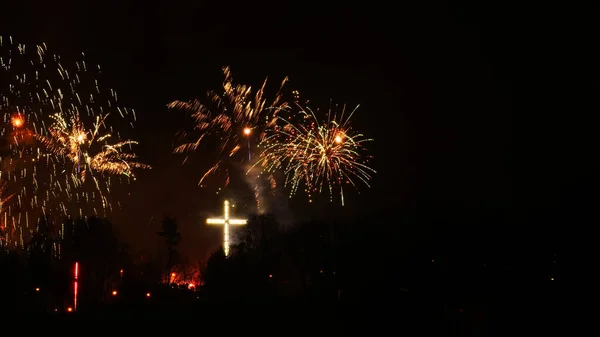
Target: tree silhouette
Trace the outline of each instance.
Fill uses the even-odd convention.
[[[72,252],[72,259],[80,263],[81,297],[81,303],[87,302],[91,304],[99,300],[103,300],[108,293],[112,290],[119,274],[120,264],[120,246],[112,225],[108,220],[95,217],[79,218],[75,221]],[[72,268],[72,264],[70,260],[67,267]]]
[[[266,214],[264,215],[257,215],[255,214],[248,219],[247,225],[238,229],[237,234],[237,240],[238,244],[236,246],[237,250],[240,250],[257,254],[264,255],[268,254],[276,240],[279,233],[278,230],[278,224],[273,215]]]
[[[227,279],[227,256],[226,258],[222,245],[216,251],[212,253],[207,261],[206,265],[202,272],[202,280],[209,295],[221,295],[224,289],[228,288]]]
[[[178,255],[178,254],[175,248],[181,240],[181,236],[178,229],[178,225],[175,218],[167,216],[162,220],[161,225],[162,231],[156,234],[164,238],[164,241],[167,246],[167,254],[166,276],[166,280],[167,284],[170,284],[170,277],[171,271]]]
[[[33,282],[38,284],[38,286],[49,287],[51,282],[52,270],[51,271],[54,246],[55,242],[51,236],[52,224],[49,218],[45,216],[39,218],[36,228],[37,229],[32,235],[27,248],[29,255],[29,268]]]

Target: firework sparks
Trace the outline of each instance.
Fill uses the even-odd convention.
[[[14,195],[14,194],[7,195],[6,192],[7,188],[7,184],[3,183],[0,182],[0,216],[4,217],[5,211],[4,213],[4,208],[6,204]],[[1,226],[4,227],[3,223],[5,222],[1,220],[0,219]]]
[[[138,142],[127,140],[112,144],[109,142],[112,136],[110,133],[102,134],[101,130],[108,115],[96,116],[96,120],[91,130],[87,132],[78,114],[69,121],[59,114],[51,117],[56,121],[48,129],[49,136],[35,135],[45,149],[57,156],[63,156],[72,162],[81,180],[85,182],[86,172],[93,172],[127,176],[134,178],[133,168],[149,170],[150,166],[135,161],[136,154],[123,152],[123,149]]]
[[[280,169],[285,175],[285,185],[290,187],[290,196],[296,194],[300,186],[304,186],[311,202],[313,193],[320,192],[325,188],[329,193],[332,202],[335,189],[339,189],[342,205],[344,201],[343,186],[348,184],[357,187],[357,182],[362,181],[367,187],[372,174],[376,172],[365,163],[369,157],[364,155],[365,149],[365,143],[372,141],[356,131],[350,126],[350,121],[358,106],[348,114],[345,104],[339,113],[330,108],[325,121],[321,123],[311,108],[304,108],[298,104],[300,111],[291,118],[278,117],[279,123],[273,128],[267,130],[267,135],[261,145],[262,151],[257,165],[261,165],[266,172],[273,172]]]
[[[11,226],[29,227],[42,214],[106,214],[112,207],[108,197],[115,182],[127,182],[132,175],[132,169],[148,167],[135,161],[135,155],[124,151],[136,142],[120,140],[119,125],[133,127],[136,117],[134,111],[117,105],[117,93],[112,89],[104,90],[101,78],[101,67],[87,63],[84,53],[70,61],[63,61],[60,55],[52,54],[45,44],[33,47],[13,42],[12,38],[0,37],[0,112],[3,116],[4,124],[0,125],[0,139],[2,143],[0,158],[0,176],[15,191],[14,202],[5,208],[4,215],[10,219]]]
[[[190,113],[194,120],[194,134],[183,133],[184,137],[191,136],[195,139],[191,142],[187,142],[175,148],[174,153],[185,153],[195,151],[209,137],[218,142],[218,152],[216,161],[203,175],[199,182],[199,186],[207,177],[222,171],[226,176],[225,187],[229,181],[229,171],[231,164],[244,162],[244,159],[237,156],[241,149],[248,148],[248,156],[250,160],[250,137],[255,137],[259,140],[264,138],[264,129],[270,126],[276,121],[276,117],[281,110],[287,108],[288,104],[282,100],[281,90],[287,81],[286,77],[282,82],[279,90],[271,104],[265,97],[266,78],[259,90],[254,91],[249,85],[234,84],[229,67],[224,67],[223,71],[225,78],[222,84],[222,92],[212,91],[208,93],[208,100],[210,104],[206,105],[197,100],[188,102],[176,101],[170,103],[168,107],[182,110]]]

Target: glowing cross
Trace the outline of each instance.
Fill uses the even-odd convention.
[[[224,225],[224,240],[223,245],[225,256],[228,256],[229,252],[229,247],[230,243],[229,236],[229,225],[244,225],[248,222],[246,220],[238,219],[230,219],[230,215],[229,208],[230,206],[229,201],[226,200],[224,203],[224,214],[223,218],[211,218],[207,219],[207,224],[212,225]]]

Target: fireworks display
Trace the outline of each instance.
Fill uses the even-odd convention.
[[[101,134],[101,129],[108,114],[103,116],[97,116],[92,128],[88,131],[78,115],[73,116],[70,121],[65,120],[61,114],[51,116],[55,121],[48,129],[48,136],[40,135],[35,136],[46,150],[55,155],[70,160],[73,165],[73,171],[76,171],[81,182],[85,182],[86,172],[91,172],[97,186],[98,181],[93,172],[123,175],[134,178],[133,168],[146,169],[150,166],[135,161],[137,155],[121,151],[123,148],[137,142],[129,140],[114,143],[110,143],[111,133]]]
[[[121,140],[118,130],[122,127],[133,127],[136,117],[134,111],[117,105],[117,93],[113,90],[102,86],[100,66],[88,64],[83,53],[75,60],[64,62],[60,56],[49,52],[46,45],[30,46],[14,43],[11,38],[0,38],[0,113],[4,116],[0,135],[3,143],[1,155],[0,179],[14,195],[10,203],[2,208],[2,222],[4,226],[32,228],[31,224],[42,214],[69,215],[104,215],[113,208],[109,198],[113,182],[126,181],[134,177],[132,169],[150,167],[136,161],[131,146],[137,142]]]
[[[217,142],[218,153],[213,165],[204,173],[200,180],[199,185],[209,176],[214,174],[223,173],[225,180],[224,187],[229,183],[229,172],[231,165],[252,160],[250,138],[261,140],[265,138],[264,130],[275,123],[279,112],[290,106],[282,98],[281,90],[287,81],[287,77],[282,81],[280,89],[275,96],[274,100],[268,101],[265,94],[266,78],[259,90],[254,91],[251,86],[234,84],[229,67],[224,67],[223,72],[225,76],[220,93],[212,90],[208,94],[207,104],[197,100],[187,102],[177,101],[170,103],[168,107],[182,110],[190,113],[194,120],[193,132],[184,132],[183,138],[193,137],[193,141],[185,143],[175,148],[174,153],[183,153],[195,151],[208,137]],[[247,148],[247,155],[239,155],[240,149],[243,154]]]
[[[357,188],[357,183],[361,182],[368,186],[371,175],[376,172],[366,164],[368,158],[365,154],[365,143],[372,141],[353,129],[350,123],[351,118],[359,106],[348,113],[345,105],[341,107],[330,107],[325,120],[321,123],[316,113],[308,107],[296,104],[299,111],[295,111],[289,119],[278,115],[278,123],[274,123],[272,128],[266,131],[267,136],[262,141],[260,158],[256,164],[261,166],[265,171],[270,172],[281,170],[286,177],[285,185],[290,187],[290,196],[295,194],[302,185],[311,202],[313,193],[328,190],[331,202],[335,191],[339,189],[341,203],[344,204],[343,185],[350,185]]]
[[[139,161],[131,149],[137,142],[123,138],[118,130],[132,127],[136,119],[135,111],[117,105],[117,92],[103,86],[101,66],[89,64],[83,54],[74,59],[63,60],[61,56],[51,53],[45,45],[29,46],[0,37],[0,109],[3,119],[0,135],[2,142],[0,156],[1,216],[0,225],[4,228],[20,229],[20,233],[31,232],[38,217],[42,215],[106,215],[113,207],[110,196],[115,182],[128,182],[135,177],[134,170],[151,168]],[[258,203],[259,185],[274,190],[277,185],[273,172],[282,171],[291,196],[302,186],[309,196],[326,189],[333,199],[334,190],[339,189],[343,205],[343,187],[361,181],[368,186],[373,170],[367,164],[363,144],[369,141],[350,126],[350,120],[356,109],[348,112],[345,106],[338,112],[331,108],[322,122],[312,110],[284,100],[282,91],[288,79],[283,80],[277,92],[270,96],[265,91],[267,79],[258,88],[234,83],[229,67],[223,67],[224,79],[219,91],[209,91],[206,100],[174,101],[167,107],[186,111],[193,119],[192,127],[182,134],[183,143],[175,148],[174,153],[188,154],[197,150],[201,144],[207,143],[207,149],[217,149],[213,156],[208,152],[204,158],[211,158],[210,168],[202,174],[199,184],[212,175],[225,177],[223,187],[229,184],[231,168],[252,173],[255,195]],[[10,198],[3,195],[10,191]]]

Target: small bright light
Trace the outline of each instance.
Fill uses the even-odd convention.
[[[85,133],[80,133],[77,137],[77,141],[80,143],[82,143],[86,140],[86,136]]]
[[[115,289],[113,292],[112,290],[112,295],[115,296],[117,295],[117,291]]]
[[[335,142],[339,144],[340,143],[342,142],[342,137],[340,135],[336,135],[335,140]]]
[[[40,288],[35,288],[35,291],[38,292],[40,291]]]
[[[189,284],[188,285],[188,289],[191,289],[195,287],[196,286],[192,283],[191,283]]]
[[[171,276],[174,277],[177,275],[174,273],[172,273]]]
[[[74,310],[70,307],[68,307],[67,310],[68,312],[72,312]]]
[[[552,278],[554,277],[550,278],[550,280],[554,281],[554,278]]]
[[[251,133],[251,129],[249,127],[245,127],[243,131],[244,135],[249,135]]]
[[[272,278],[274,276],[271,274],[269,274],[269,278]]]
[[[152,294],[148,292],[147,294],[146,292],[146,297],[148,297],[148,299],[151,295]]]
[[[24,122],[22,118],[20,117],[13,117],[12,119],[12,123],[14,127],[18,127],[17,128],[22,126]]]

